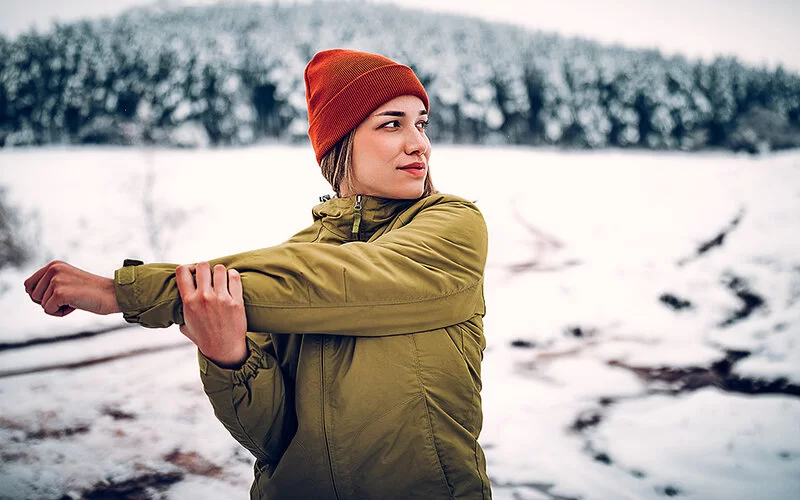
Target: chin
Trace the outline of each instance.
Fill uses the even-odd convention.
[[[400,191],[396,193],[391,197],[397,199],[417,199],[422,197],[424,192],[424,186],[422,186],[418,189],[408,189]]]

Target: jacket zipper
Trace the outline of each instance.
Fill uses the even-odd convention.
[[[325,337],[321,335],[320,342],[320,362],[321,384],[321,414],[323,438],[324,439],[329,468],[334,495],[337,500],[339,499],[333,468],[329,444],[327,434],[327,425],[325,419],[325,406],[326,402],[325,393],[325,371],[324,360],[326,341]]]
[[[359,234],[362,217],[362,195],[356,195],[356,202],[354,208],[354,219],[352,228],[351,233],[353,238],[360,241],[360,234]]]

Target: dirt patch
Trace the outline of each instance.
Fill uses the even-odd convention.
[[[686,392],[691,392],[709,386],[714,386],[724,391],[751,395],[768,394],[779,394],[800,397],[800,385],[792,383],[785,378],[769,380],[745,377],[732,373],[732,368],[736,362],[750,354],[742,351],[728,351],[725,358],[713,364],[709,367],[645,367],[633,366],[617,361],[609,361],[608,365],[630,370],[649,385],[658,387],[650,390],[654,393],[665,393],[673,395]]]
[[[64,335],[50,336],[45,335],[21,342],[6,342],[0,343],[0,351],[19,349],[40,345],[64,342],[84,339],[118,331],[124,329],[135,327],[139,325],[124,324],[93,330],[82,331]]]
[[[588,410],[580,414],[570,426],[570,430],[579,433],[591,428],[598,426],[602,421],[603,416],[601,412],[597,410]]]
[[[686,299],[681,298],[669,293],[664,293],[659,297],[659,301],[666,306],[675,311],[691,310],[694,309],[692,302]]]
[[[728,273],[723,279],[723,284],[736,295],[742,304],[740,308],[729,315],[730,316],[718,325],[723,328],[731,326],[750,317],[756,310],[766,307],[766,303],[762,296],[752,290],[744,278]]]
[[[183,452],[179,450],[175,450],[164,456],[164,460],[192,474],[202,476],[215,478],[221,476],[223,469],[207,460],[196,452]]]
[[[0,416],[0,428],[17,431],[21,430],[25,430],[25,426],[18,422],[4,417]]]
[[[519,339],[513,341],[509,344],[513,347],[520,348],[535,348],[536,346],[535,342]]]
[[[585,339],[595,337],[599,332],[598,328],[575,325],[571,325],[564,328],[563,333],[565,336],[573,338]]]
[[[85,434],[89,432],[90,426],[86,424],[80,424],[76,426],[57,429],[50,429],[44,428],[34,431],[30,431],[26,433],[26,440],[56,439],[60,439],[77,435]]]
[[[674,486],[670,485],[662,486],[656,488],[656,493],[660,496],[675,497],[683,495],[683,492],[678,488]]]
[[[181,343],[155,347],[142,348],[123,353],[91,359],[72,363],[63,363],[6,371],[0,371],[0,378],[17,376],[56,370],[69,370],[87,367],[110,362],[131,357],[166,351],[181,348],[186,348],[188,343],[182,342]]]
[[[91,490],[84,492],[81,498],[85,500],[148,500],[153,498],[157,492],[162,492],[183,479],[183,473],[177,472],[171,472],[163,473],[151,472],[146,474],[120,482],[103,482],[95,484]],[[65,496],[60,500],[71,500],[72,497]]]
[[[126,412],[116,407],[106,406],[101,411],[102,414],[112,417],[115,420],[132,420],[136,419],[136,414]]]
[[[697,248],[694,255],[680,259],[677,263],[678,266],[683,266],[693,261],[698,259],[713,249],[724,245],[725,238],[737,228],[746,213],[745,207],[742,207],[734,218],[712,238],[701,243]]]

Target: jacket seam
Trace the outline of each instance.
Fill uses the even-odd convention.
[[[344,294],[344,302],[347,303],[349,302],[348,294],[347,277],[347,270],[344,266],[342,269],[343,288]]]
[[[308,308],[321,309],[329,309],[347,307],[384,306],[414,304],[438,300],[450,297],[467,292],[481,285],[483,279],[479,280],[467,286],[448,293],[432,297],[403,301],[381,302],[362,302],[349,304],[343,303],[333,305],[317,304],[299,304],[295,303],[289,304],[272,304],[247,302],[245,307],[292,309],[304,309]]]
[[[485,493],[486,485],[484,481],[483,475],[481,472],[480,462],[478,458],[478,446],[479,446],[477,438],[473,438],[473,454],[475,461],[475,466],[481,485],[481,496],[482,500],[485,500]],[[461,343],[461,351],[460,353],[462,360],[466,368],[467,362],[464,343],[464,330],[463,325],[459,325],[459,332]],[[471,390],[471,397],[473,401],[480,398],[480,393],[477,389],[474,384],[470,384]],[[475,430],[479,432],[479,425],[474,425],[471,421],[470,424]]]
[[[432,426],[429,407],[427,402],[425,386],[421,379],[419,354],[416,340],[413,335],[409,335],[414,348],[414,353],[415,369],[425,411],[427,425],[427,429],[434,451],[444,485],[448,492],[450,500],[454,498],[446,475],[436,443]]]

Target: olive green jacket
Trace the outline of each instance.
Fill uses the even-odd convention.
[[[474,204],[454,196],[437,194],[418,200],[391,200],[368,197],[335,198],[313,208],[314,224],[280,245],[211,261],[241,272],[248,325],[249,358],[239,370],[224,369],[200,355],[201,379],[219,420],[256,458],[256,477],[250,497],[266,499],[486,499],[491,497],[484,455],[477,441],[482,426],[480,365],[485,347],[482,320],[484,313],[483,278],[487,249],[487,232],[483,218]],[[115,272],[116,293],[126,320],[153,328],[184,322],[172,263],[122,267]]]

